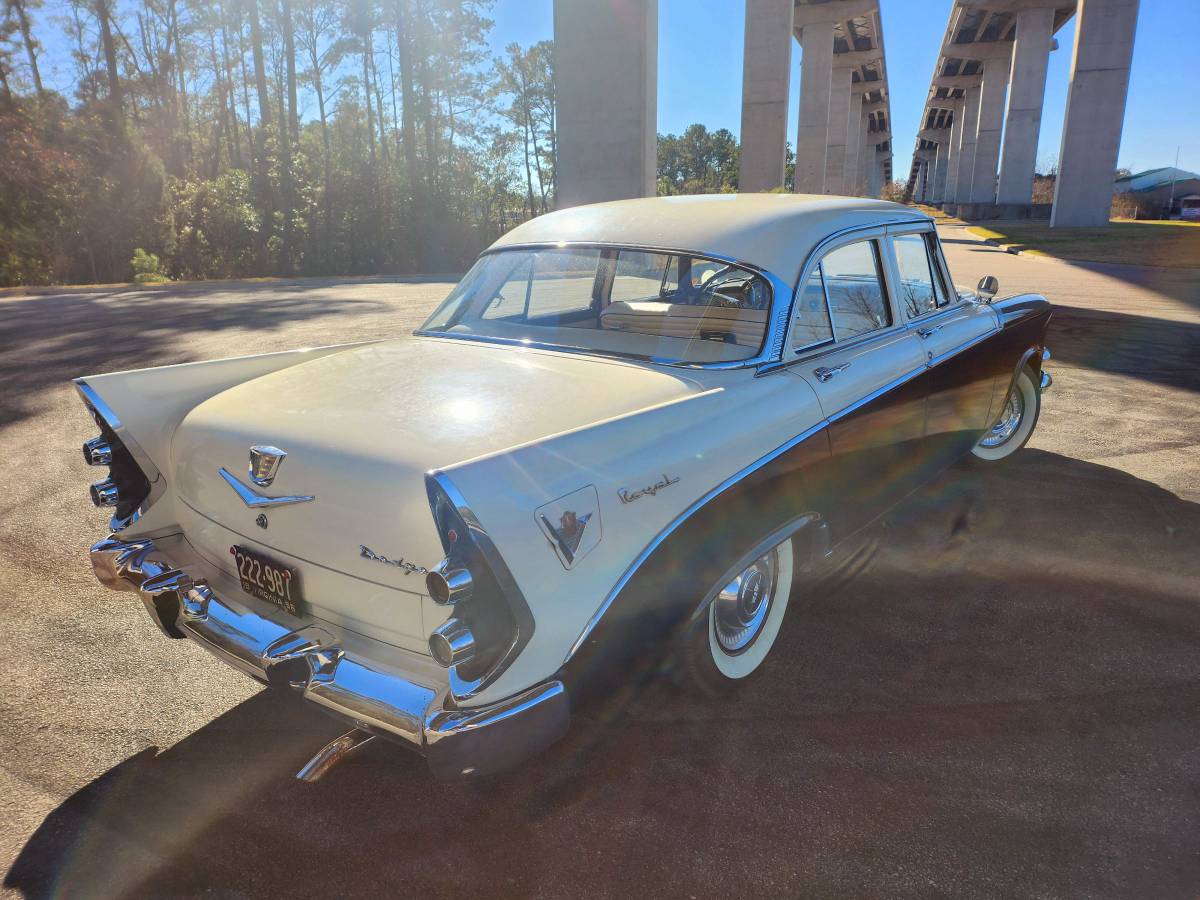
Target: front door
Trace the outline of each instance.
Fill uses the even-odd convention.
[[[949,289],[940,261],[934,234],[930,231],[894,235],[891,239],[899,285],[900,304],[911,329],[920,339],[929,384],[926,411],[926,451],[934,471],[948,465],[972,447],[986,426],[996,378],[996,365],[986,357],[994,348],[985,339],[999,330],[996,316],[988,306],[961,299]]]
[[[857,529],[898,501],[917,484],[925,417],[925,358],[921,338],[906,328],[896,314],[887,292],[878,240],[870,239],[847,244],[826,254],[797,300],[797,318],[792,327],[793,341],[819,338],[826,325],[816,300],[823,292],[831,334],[790,371],[805,379],[817,394],[829,426],[832,454],[814,489],[823,497],[825,513],[841,537]]]

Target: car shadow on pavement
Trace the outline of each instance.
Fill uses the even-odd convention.
[[[417,755],[376,742],[311,786],[291,779],[304,759],[343,728],[313,709],[269,692],[260,693],[161,753],[147,748],[82,788],[49,815],[21,851],[4,884],[30,897],[74,896],[509,895],[697,896],[897,894],[1193,896],[1200,879],[1200,752],[1200,506],[1115,469],[1028,448],[1003,467],[957,466],[870,528],[833,572],[797,584],[777,647],[755,681],[728,699],[706,700],[682,692],[662,677],[577,717],[566,740],[507,776],[472,786],[436,783]]]
[[[1051,348],[1055,362],[1065,362],[1082,367],[1152,381],[1158,384],[1200,391],[1200,324],[1148,316],[1057,305],[1054,310],[1045,343]]]

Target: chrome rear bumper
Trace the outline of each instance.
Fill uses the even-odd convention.
[[[424,754],[434,774],[445,779],[484,775],[513,766],[559,739],[567,729],[570,705],[561,681],[549,681],[491,705],[459,709],[448,706],[444,672],[428,659],[323,622],[290,627],[286,615],[259,601],[239,601],[235,588],[219,596],[201,574],[189,574],[172,561],[189,557],[182,535],[158,540],[121,540],[112,535],[90,548],[91,564],[99,582],[113,590],[135,590],[158,627],[171,638],[191,638],[224,661],[263,683],[289,688],[360,729],[404,743]]]

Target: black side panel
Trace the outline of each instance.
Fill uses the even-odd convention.
[[[648,672],[659,656],[645,652],[660,647],[699,605],[708,589],[735,558],[769,533],[813,508],[806,489],[807,474],[815,464],[829,459],[828,431],[822,429],[739,481],[695,512],[658,546],[619,593],[578,652],[561,673],[570,688],[573,703],[606,694],[619,684],[628,684],[637,670]]]

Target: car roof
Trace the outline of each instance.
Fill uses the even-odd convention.
[[[539,216],[509,231],[492,245],[493,249],[525,244],[594,243],[683,250],[743,261],[769,272],[791,285],[799,277],[800,269],[813,247],[831,234],[850,228],[886,222],[929,222],[929,217],[914,207],[886,201],[838,196],[764,193],[743,194],[686,195],[625,200],[574,207]]]

